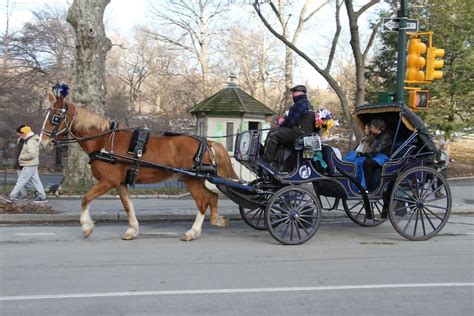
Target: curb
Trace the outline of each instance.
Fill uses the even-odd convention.
[[[474,178],[474,176],[469,176],[465,177],[461,177],[449,178],[447,180],[449,183],[449,181],[464,180],[473,180]]]
[[[190,193],[189,192],[177,195],[160,195],[162,194],[156,195],[132,195],[129,197],[136,199],[141,199],[139,198],[148,199],[152,198],[169,199],[180,199],[188,197],[190,197]],[[62,194],[58,197],[54,196],[48,196],[48,199],[60,200],[61,199],[82,199],[84,195],[68,195]],[[99,197],[98,200],[103,199],[117,199],[121,198],[117,195],[113,195],[107,194]]]
[[[76,214],[0,214],[0,224],[61,224],[68,223],[79,224],[80,213]],[[137,219],[141,222],[182,221],[193,221],[196,215],[189,212],[185,214],[137,214]],[[122,212],[110,213],[106,214],[97,214],[93,215],[93,221],[103,223],[127,223],[128,220],[126,215]],[[323,220],[334,219],[349,219],[344,212],[339,212],[325,211],[322,218]],[[232,221],[242,220],[239,212],[228,212],[222,213],[219,214]],[[474,209],[470,210],[451,211],[451,215],[466,216],[474,216]],[[206,219],[207,222],[209,219],[209,214]]]

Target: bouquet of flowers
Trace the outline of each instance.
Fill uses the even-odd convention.
[[[315,116],[315,125],[316,129],[321,135],[326,136],[328,135],[330,130],[334,125],[334,119],[332,118],[332,114],[329,110],[325,109],[318,109]]]

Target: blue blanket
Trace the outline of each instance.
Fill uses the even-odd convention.
[[[356,164],[356,178],[361,184],[364,189],[367,189],[367,186],[364,173],[363,162],[369,157],[362,156],[358,156],[358,152],[352,151],[346,154],[343,159],[344,161],[353,162]],[[390,159],[387,155],[380,153],[376,153],[371,159],[375,161],[381,166]],[[352,187],[355,192],[359,192],[356,186],[352,183]]]

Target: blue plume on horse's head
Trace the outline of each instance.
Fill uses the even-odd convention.
[[[65,98],[68,94],[69,87],[64,83],[59,84],[59,82],[52,87],[53,93],[56,98],[58,98],[62,95]]]
[[[68,94],[68,92],[69,88],[67,84],[63,83],[61,85],[61,93],[65,98]]]

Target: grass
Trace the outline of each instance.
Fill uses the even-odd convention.
[[[448,177],[465,177],[474,176],[474,140],[466,138],[461,138],[450,143],[450,159],[454,159],[448,166]]]

